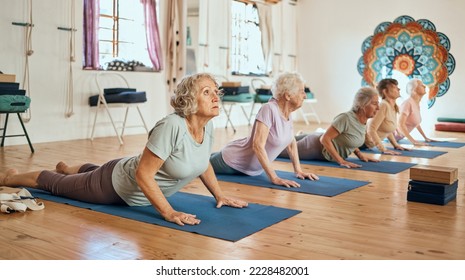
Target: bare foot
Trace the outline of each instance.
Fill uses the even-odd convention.
[[[63,161],[59,161],[61,162],[57,163],[55,171],[58,173],[66,175],[76,174],[78,173],[80,168],[83,165],[70,166],[63,162]]]
[[[10,176],[18,174],[18,170],[16,169],[9,169],[4,173],[0,173],[0,185],[6,185],[6,183],[8,179]]]
[[[69,167],[67,164],[62,161],[61,160],[58,164],[57,162],[56,168],[56,172],[58,173],[67,175],[68,174],[67,171]]]

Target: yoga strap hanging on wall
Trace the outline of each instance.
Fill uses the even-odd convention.
[[[73,62],[75,62],[75,35],[76,31],[75,24],[75,0],[71,0],[70,15],[70,28],[60,28],[58,29],[69,31],[69,69],[67,85],[66,104],[65,117],[70,118],[74,113],[74,106],[73,102],[74,96],[74,87],[73,66]]]
[[[26,95],[30,97],[31,95],[30,81],[29,64],[29,56],[33,55],[32,42],[32,31],[33,27],[32,12],[32,0],[26,0],[28,12],[27,12],[29,16],[28,23],[24,25],[25,29],[25,63],[23,79],[23,87],[26,91]],[[26,112],[22,114],[23,121],[27,123],[31,120],[32,116],[31,108],[29,108]]]

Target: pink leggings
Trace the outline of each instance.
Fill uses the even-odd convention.
[[[77,174],[66,175],[50,171],[42,171],[39,175],[37,181],[38,184],[37,189],[45,190],[55,195],[69,198],[85,202],[99,204],[112,204],[127,205],[115,191],[112,182],[112,173],[115,166],[121,159],[117,159],[108,162],[101,166],[88,163],[84,164],[79,170]]]

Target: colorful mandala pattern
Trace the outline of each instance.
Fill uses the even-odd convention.
[[[400,16],[392,22],[384,22],[380,24],[375,28],[374,35],[368,37],[362,44],[362,56],[359,60],[357,65],[358,71],[362,77],[362,85],[368,85],[373,86],[382,79],[392,77],[394,69],[406,75],[409,79],[416,78],[420,79],[429,88],[428,107],[431,108],[434,104],[437,97],[441,97],[449,90],[450,84],[449,76],[452,74],[455,68],[455,58],[449,53],[450,47],[450,42],[447,36],[441,32],[437,32],[433,23],[426,19],[422,19],[415,21],[411,16]]]

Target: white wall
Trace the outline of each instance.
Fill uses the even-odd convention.
[[[451,86],[447,94],[437,99],[436,103],[430,110],[423,104],[423,116],[426,130],[432,129],[437,117],[464,117],[462,110],[465,99],[465,84],[461,81],[465,79],[464,53],[460,51],[465,49],[465,41],[463,33],[465,2],[461,0],[445,0],[440,2],[431,0],[390,1],[372,0],[353,0],[349,1],[331,0],[298,0],[297,16],[298,26],[297,36],[291,36],[294,31],[291,24],[286,24],[290,30],[282,30],[283,34],[287,34],[289,39],[296,37],[298,43],[297,56],[299,70],[317,96],[319,103],[316,109],[323,121],[330,122],[335,115],[350,108],[353,95],[360,86],[361,77],[357,71],[357,61],[361,55],[361,44],[365,38],[373,34],[374,29],[380,22],[387,21],[391,22],[400,15],[410,15],[416,20],[424,18],[433,22],[438,30],[447,35],[451,42],[451,52],[457,61],[454,73],[450,76]],[[87,104],[88,97],[92,94],[96,94],[96,87],[93,80],[96,71],[82,71],[82,1],[76,1],[76,61],[73,66],[74,76],[74,116],[65,119],[66,85],[68,66],[68,32],[57,30],[58,26],[69,26],[69,1],[49,0],[33,1],[33,18],[35,26],[33,32],[33,46],[34,54],[29,58],[32,106],[31,104],[32,119],[26,125],[33,143],[78,139],[84,139],[90,136],[93,111]],[[0,70],[6,73],[17,74],[17,81],[22,82],[24,67],[24,35],[23,28],[10,24],[14,22],[27,22],[25,1],[0,0],[0,35],[2,39],[0,46]],[[143,113],[150,126],[171,111],[168,100],[169,96],[166,89],[165,72],[156,73],[147,73],[137,72],[125,74],[131,85],[147,92],[148,101],[143,109]],[[110,125],[99,125],[96,136],[112,136],[113,132]],[[21,133],[20,125],[13,115],[10,119],[8,133]],[[233,113],[237,124],[246,124],[240,108],[236,108]],[[165,1],[160,1],[160,23],[162,30],[165,24]],[[23,137],[6,139],[6,145],[21,144],[27,143]],[[275,22],[288,22],[293,18],[281,12],[282,18]],[[214,122],[222,127],[226,119],[222,116]],[[248,81],[243,77],[229,77],[234,80]],[[126,133],[140,133],[144,130],[134,129]],[[131,122],[137,121],[137,115],[133,115]],[[286,0],[277,5],[288,5]],[[287,62],[285,68],[291,67]]]
[[[319,100],[319,105],[315,108],[323,121],[330,122],[336,114],[350,109],[353,95],[361,85],[361,77],[357,71],[357,62],[361,55],[361,44],[368,36],[372,35],[376,26],[382,22],[390,22],[402,15],[408,15],[416,19],[427,19],[434,23],[436,30],[445,34],[451,41],[451,52],[456,61],[456,68],[450,77],[451,85],[445,96],[437,98],[436,103],[431,109],[427,109],[426,98],[422,102],[423,129],[428,130],[433,130],[437,117],[464,117],[463,108],[465,101],[465,64],[461,62],[465,61],[465,40],[463,30],[465,23],[465,18],[462,14],[465,10],[465,1],[457,0],[446,0],[442,1],[428,0],[411,0],[407,1],[399,0],[384,1],[380,0],[352,0],[348,1],[330,0],[304,0],[299,2],[298,16],[300,24],[298,34],[299,52],[299,70],[306,79]]]
[[[89,138],[95,109],[89,107],[87,102],[90,95],[97,94],[94,78],[96,71],[82,70],[82,1],[76,1],[76,60],[73,66],[74,78],[74,116],[65,119],[66,103],[66,89],[68,76],[69,58],[69,49],[68,32],[58,30],[57,27],[69,27],[70,1],[52,0],[33,1],[33,19],[34,25],[32,39],[33,55],[29,57],[31,109],[32,119],[25,125],[33,143]],[[26,1],[20,1],[0,0],[0,35],[2,39],[0,43],[0,70],[5,73],[16,74],[16,81],[22,84],[25,58],[24,51],[24,28],[12,24],[12,22],[27,22]],[[155,122],[167,114],[170,110],[164,72],[156,73],[134,72],[123,73],[131,86],[146,91],[148,101],[143,107],[143,114],[149,126],[153,126]],[[96,137],[114,135],[111,125],[107,123],[97,126]],[[8,128],[8,134],[23,133],[15,116],[10,116]],[[5,145],[20,144],[27,143],[24,137],[7,138]],[[161,9],[159,22],[163,31],[164,21],[164,1],[160,1]],[[134,110],[128,123],[136,123],[140,119]],[[127,134],[144,133],[143,129],[127,129]],[[106,123],[110,120],[103,114],[98,118]],[[118,120],[122,120],[123,112],[116,111]],[[3,127],[4,116],[0,121]]]

